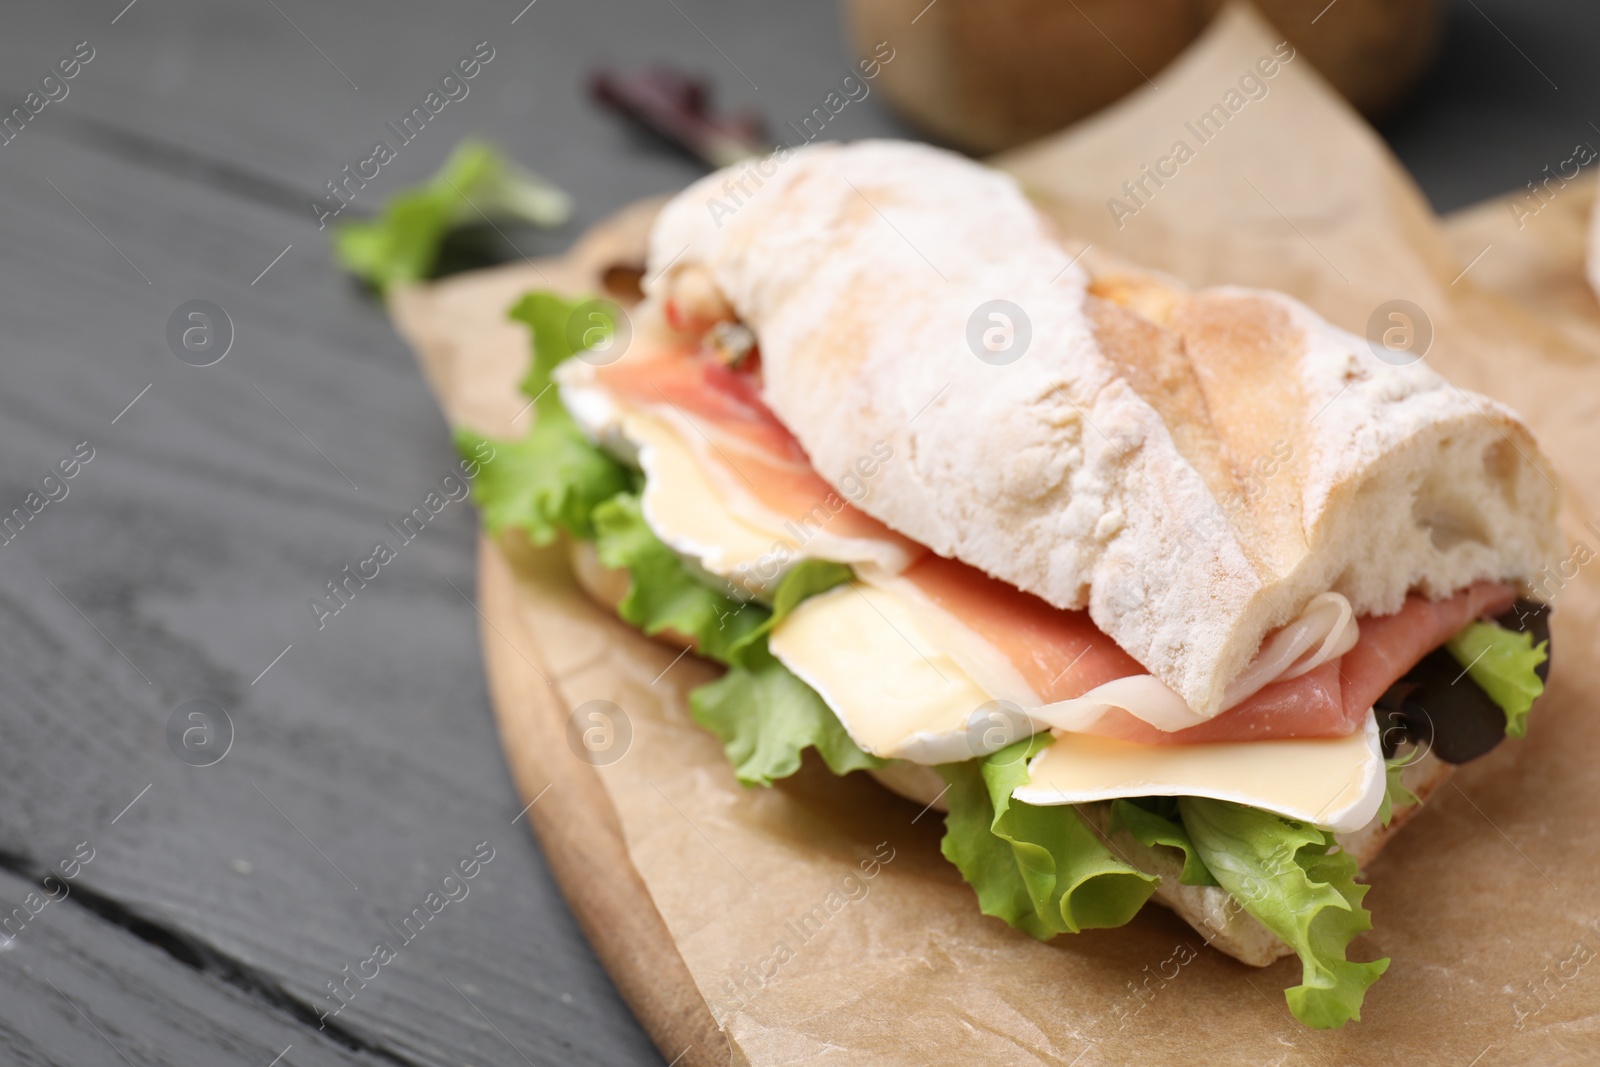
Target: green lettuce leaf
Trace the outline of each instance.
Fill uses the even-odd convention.
[[[630,572],[630,588],[618,607],[620,617],[651,634],[670,628],[694,639],[698,653],[729,666],[750,666],[753,658],[764,654],[767,634],[803,600],[848,580],[852,573],[846,565],[816,560],[802,560],[790,568],[773,591],[773,603],[768,607],[726,581],[721,591],[713,586],[714,579],[698,571],[657,538],[644,519],[638,496],[624,492],[599,505],[594,514],[596,552],[602,565]]]
[[[1383,826],[1388,826],[1396,810],[1420,803],[1420,798],[1403,785],[1402,776],[1404,769],[1413,760],[1413,756],[1409,754],[1396,756],[1385,760],[1386,775],[1385,794],[1379,808],[1379,818]]]
[[[634,495],[620,494],[595,510],[597,554],[604,565],[629,571],[630,589],[617,609],[622,618],[651,634],[670,628],[695,640],[697,651],[730,667],[724,677],[696,688],[689,697],[692,718],[719,738],[741,784],[766,786],[799,770],[804,749],[814,747],[834,774],[882,766],[884,762],[859,749],[820,696],[773,657],[766,644],[769,631],[803,599],[849,578],[848,567],[817,561],[803,561],[793,566],[775,588],[772,607],[713,588],[647,527]]]
[[[775,588],[769,616],[758,627],[734,641],[729,653],[736,662],[746,650],[765,643],[767,635],[804,600],[851,580],[854,574],[850,566],[827,561],[807,559],[793,564]]]
[[[1303,967],[1303,983],[1286,991],[1286,999],[1293,1016],[1314,1029],[1338,1028],[1358,1015],[1366,989],[1388,968],[1388,959],[1359,963],[1345,959],[1350,940],[1371,927],[1369,912],[1360,904],[1369,888],[1354,881],[1358,872],[1354,857],[1344,851],[1332,851],[1333,834],[1274,814],[1228,802],[1186,797],[1177,802],[1182,822],[1210,872],[1247,912],[1296,950]]]
[[[1548,659],[1548,641],[1533,645],[1533,633],[1508,630],[1492,622],[1479,621],[1470,624],[1449,641],[1446,646],[1454,658],[1464,666],[1471,677],[1504,711],[1507,719],[1506,735],[1519,739],[1525,736],[1528,713],[1536,699],[1542,694],[1544,686],[1535,669]]]
[[[1166,846],[1180,850],[1184,857],[1184,864],[1179,880],[1182,885],[1215,886],[1219,884],[1211,874],[1177,816],[1176,800],[1172,798],[1148,798],[1140,801],[1120,799],[1111,802],[1109,829],[1114,832],[1120,825],[1145,847]]]
[[[491,534],[511,527],[523,529],[535,544],[549,544],[561,529],[584,541],[596,537],[592,517],[595,507],[629,489],[634,475],[583,436],[560,401],[550,377],[556,366],[576,353],[566,325],[580,304],[545,291],[526,294],[509,312],[509,317],[529,325],[532,355],[522,389],[534,399],[533,428],[521,441],[490,440],[463,428],[454,434],[458,450],[467,459],[490,454],[494,459],[483,463],[473,487],[473,497]]]
[[[532,291],[524,295],[508,312],[508,318],[526,324],[530,330],[532,353],[529,368],[519,386],[524,395],[535,399],[535,413],[542,417],[570,418],[553,385],[552,375],[558,365],[576,353],[598,344],[612,334],[617,327],[607,302],[569,300],[551,291]],[[575,319],[581,308],[586,317],[582,322]]]
[[[841,776],[854,770],[881,767],[886,762],[861,751],[819,695],[772,656],[764,638],[750,645],[722,678],[693,689],[688,700],[693,719],[720,739],[738,780],[746,786],[765,786],[798,770],[804,748],[814,747],[832,772]]]
[[[589,442],[569,420],[541,418],[523,441],[489,440],[465,428],[455,431],[455,443],[460,454],[469,461],[487,454],[494,458],[482,462],[471,492],[486,527],[493,534],[508,528],[522,528],[534,544],[549,544],[561,529],[582,540],[594,537],[592,518],[595,507],[630,488],[630,472]]]
[[[695,568],[659,539],[644,520],[633,474],[584,438],[552,387],[552,375],[560,362],[609,335],[616,327],[605,304],[570,301],[552,292],[524,294],[508,315],[530,327],[532,360],[520,387],[533,401],[535,424],[528,438],[516,443],[489,441],[465,430],[457,433],[458,448],[470,459],[491,450],[473,488],[489,530],[520,526],[535,543],[549,543],[559,529],[594,543],[600,564],[629,573],[629,588],[617,608],[621,618],[651,635],[670,629],[692,640],[698,653],[730,667],[723,677],[690,693],[691,716],[721,739],[741,783],[766,785],[799,769],[804,749],[813,747],[836,774],[885,765],[857,747],[820,696],[770,655],[766,634],[803,600],[849,579],[852,572],[842,564],[811,560],[794,563],[776,587],[770,607]],[[579,311],[599,317],[576,321]]]
[[[460,143],[444,165],[429,181],[391,196],[376,219],[347,221],[336,226],[333,251],[343,266],[384,294],[397,285],[427,278],[433,273],[444,238],[452,228],[467,221],[516,219],[540,226],[559,226],[570,214],[570,201],[566,194],[544,179],[511,163],[488,143],[470,139]]]
[[[946,830],[940,849],[974,889],[984,914],[995,916],[1043,941],[1062,933],[1124,925],[1136,914],[1156,887],[1157,879],[1116,858],[1073,806],[1033,806],[1011,799],[1012,790],[1028,781],[1027,762],[1052,740],[1042,733],[981,759],[941,765],[939,769],[948,784]]]
[[[675,551],[657,538],[643,518],[638,496],[623,492],[600,504],[594,511],[595,544],[599,560],[605,567],[628,570],[630,577],[629,589],[616,610],[624,620],[652,635],[670,628],[694,640],[698,653],[725,664],[732,663],[734,645],[746,646],[745,640],[768,621],[769,611],[750,597],[738,598],[712,588]]]

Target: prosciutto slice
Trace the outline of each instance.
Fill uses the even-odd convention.
[[[1290,680],[1270,684],[1209,721],[1180,731],[1163,731],[1121,709],[1111,709],[1085,732],[1143,743],[1166,744],[1345,736],[1360,730],[1373,703],[1394,682],[1475,618],[1499,614],[1515,601],[1516,591],[1503,583],[1481,582],[1439,601],[1409,595],[1398,614],[1360,618],[1360,641],[1345,655]],[[903,575],[939,607],[953,615],[1006,657],[1045,703],[1076,698],[1109,681],[1147,672],[1094,625],[1085,612],[1063,611],[959,562],[929,555],[913,564]]]
[[[824,525],[837,537],[883,540],[905,549],[913,545],[852,505],[815,472],[803,448],[761,400],[759,380],[747,370],[735,370],[710,357],[687,350],[653,347],[595,370],[593,382],[625,403],[653,410],[689,425],[684,441],[706,461],[721,489],[737,504],[736,511],[749,511],[752,505],[782,523],[795,523],[796,531]]]

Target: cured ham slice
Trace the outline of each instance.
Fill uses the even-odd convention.
[[[802,447],[759,398],[759,380],[749,371],[732,369],[714,358],[688,350],[636,345],[625,360],[595,369],[592,382],[626,404],[669,414],[688,427],[684,443],[702,456],[737,512],[753,505],[781,523],[792,523],[800,534],[825,524],[830,535],[844,538],[886,540],[909,546],[908,542],[853,506],[815,472]],[[872,470],[888,456],[863,456],[863,465]],[[867,476],[863,475],[861,491],[869,491]]]
[[[958,622],[968,633],[947,633],[947,644],[981,641],[991,647],[1016,674],[1015,685],[997,685],[992,670],[975,670],[992,689],[1005,689],[992,695],[1022,704],[1047,703],[1074,698],[1115,679],[1145,674],[1145,669],[1100,630],[1085,611],[1062,611],[1033,596],[956,560],[929,554],[912,563],[899,577],[932,609],[925,621],[936,627],[939,613]]]
[[[1279,738],[1311,738],[1344,736],[1359,730],[1377,698],[1426,656],[1476,618],[1500,614],[1512,604],[1517,594],[1510,585],[1483,581],[1438,602],[1409,595],[1399,613],[1361,618],[1361,639],[1348,653],[1295,679],[1266,686],[1255,695],[1201,725],[1174,732],[1162,732],[1124,712],[1108,715],[1094,733],[1148,743],[1175,744]]]
[[[1110,709],[1083,732],[1144,743],[1168,744],[1345,736],[1360,730],[1373,703],[1394,682],[1473,619],[1505,610],[1515,600],[1515,590],[1501,583],[1482,582],[1438,602],[1411,595],[1396,615],[1360,619],[1361,639],[1346,655],[1294,678],[1266,686],[1209,721],[1183,730],[1164,731],[1119,708]],[[1073,699],[1115,679],[1145,674],[1144,669],[1098,629],[1084,612],[1061,611],[1024,592],[958,562],[929,555],[913,564],[902,575],[938,608],[956,618],[1015,668],[1040,704]]]

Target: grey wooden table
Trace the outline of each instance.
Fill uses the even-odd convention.
[[[14,937],[0,942],[0,1064],[608,1064],[661,1062],[583,943],[525,827],[495,739],[476,646],[472,512],[453,503],[321,631],[306,603],[427,495],[454,463],[445,428],[407,351],[377,308],[333,268],[307,203],[479,43],[495,50],[479,77],[362,194],[366,205],[432,171],[459,137],[484,132],[576,194],[576,218],[561,231],[517,239],[527,255],[558,251],[587,225],[633,199],[682,186],[698,168],[596,110],[582,88],[589,66],[667,60],[712,76],[727,100],[760,108],[774,125],[808,112],[848,67],[831,5],[690,0],[312,4],[311,0],[37,0],[0,11],[0,111],[8,112],[83,41],[93,54],[0,151],[0,512],[38,508],[0,547],[0,919],[10,915]],[[1599,136],[1596,14],[1579,6],[1468,0],[1453,7],[1444,59],[1414,103],[1386,132],[1442,209],[1507,191]],[[198,368],[176,359],[165,336],[172,311],[197,298],[225,308],[236,336],[220,363]],[[168,733],[194,726],[192,700],[226,710],[232,747],[210,767],[180,761]],[[837,119],[839,137],[904,132],[872,96]],[[443,878],[477,853],[476,875],[425,907]],[[400,948],[368,981],[351,981],[380,941]],[[428,922],[399,927],[420,906]]]

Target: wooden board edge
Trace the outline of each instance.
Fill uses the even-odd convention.
[[[481,620],[480,637],[492,704],[507,763],[519,793],[527,803],[549,790],[526,812],[548,863],[576,920],[624,999],[667,1061],[687,1067],[723,1067],[733,1061],[729,1043],[713,1018],[627,850],[617,814],[595,768],[575,758],[565,758],[567,708],[527,656],[537,657],[537,645],[516,608],[517,582],[510,564],[492,538],[479,532],[478,594]]]

